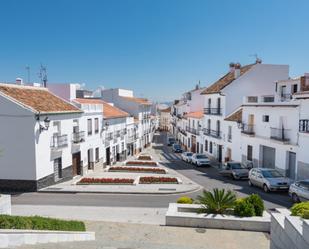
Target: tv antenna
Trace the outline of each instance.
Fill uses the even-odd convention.
[[[258,63],[262,63],[262,60],[259,58],[257,53],[254,54],[248,55],[255,58],[257,64]]]
[[[41,62],[39,73],[38,75],[40,79],[41,83],[41,84],[43,87],[47,87],[47,69],[46,67],[42,65],[42,64]]]
[[[28,84],[30,84],[30,66],[26,66],[25,68],[27,72],[27,76]]]

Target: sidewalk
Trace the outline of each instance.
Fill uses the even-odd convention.
[[[167,169],[167,174],[140,173],[120,172],[109,172],[105,169],[99,170],[88,174],[82,177],[98,178],[126,178],[135,180],[134,185],[75,185],[81,178],[81,177],[75,178],[69,181],[53,185],[42,189],[38,192],[67,193],[103,193],[126,194],[175,194],[192,192],[200,190],[201,186],[191,180],[180,174],[176,171],[168,168],[160,164],[160,160],[152,148],[148,148],[140,154],[145,154],[152,155],[155,161],[159,163],[159,168]],[[179,180],[180,184],[138,184],[138,179],[143,176],[175,177]],[[112,166],[123,166],[123,162],[120,162]],[[131,158],[127,160],[134,160]],[[136,167],[142,167],[141,165]]]

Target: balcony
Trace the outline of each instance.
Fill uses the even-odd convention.
[[[204,108],[204,114],[211,115],[222,115],[222,109],[220,108]]]
[[[309,119],[303,119],[299,121],[299,132],[305,133],[309,133]]]
[[[53,149],[57,149],[64,148],[68,146],[68,136],[66,135],[54,135],[51,140],[51,148]]]
[[[249,135],[255,135],[254,126],[255,125],[243,124],[242,125],[242,131],[240,131],[244,134]]]
[[[199,135],[199,130],[194,128],[190,127],[187,126],[186,129],[186,131],[196,135]]]
[[[207,136],[212,136],[210,137],[219,138],[220,140],[221,136],[221,131],[219,130],[213,130],[205,128],[203,130],[203,134]]]
[[[127,139],[127,143],[133,143],[137,138],[137,136],[135,135],[131,135],[133,136],[129,136]]]
[[[292,98],[292,94],[280,94],[280,100],[283,102],[290,101]]]
[[[280,128],[269,128],[271,129],[271,133],[270,138],[274,140],[285,142],[289,142],[290,141],[289,134],[289,130]]]
[[[72,142],[75,144],[77,144],[85,141],[85,132],[83,131],[78,131],[80,132],[76,132],[72,133]]]
[[[203,130],[203,134],[208,136],[209,134],[210,136],[210,129],[204,128]]]
[[[107,141],[109,141],[113,140],[113,138],[112,134],[109,134],[106,138]]]
[[[179,127],[178,126],[178,131],[185,136],[187,136],[187,135],[186,131],[182,129]]]

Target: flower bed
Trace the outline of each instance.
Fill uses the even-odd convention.
[[[98,184],[132,184],[134,183],[134,179],[122,178],[83,178],[78,182],[76,183],[79,185]]]
[[[139,182],[141,184],[178,184],[178,182],[177,178],[169,177],[140,177]]]
[[[108,170],[111,172],[116,172],[114,171],[121,172],[129,172],[152,173],[162,174],[166,174],[166,171],[164,169],[156,168],[151,168],[133,167],[112,167]]]
[[[147,155],[140,155],[138,158],[138,160],[151,161],[152,159],[152,157]]]
[[[136,166],[157,166],[157,163],[152,161],[130,161],[126,162],[127,167],[128,166],[133,166],[131,165]]]

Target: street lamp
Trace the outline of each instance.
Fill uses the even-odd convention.
[[[45,130],[48,130],[50,125],[50,119],[47,117],[45,117],[44,121],[44,125],[43,125],[39,123],[39,129],[40,133]],[[40,122],[40,115],[37,116],[37,121]]]

